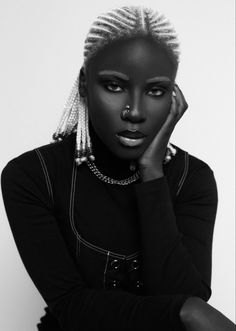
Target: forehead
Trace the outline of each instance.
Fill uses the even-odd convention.
[[[170,79],[174,79],[176,69],[170,56],[165,48],[154,40],[146,36],[144,37],[137,37],[124,40],[118,40],[107,45],[97,52],[95,56],[89,61],[88,70],[88,76],[92,77],[102,70],[116,70],[125,73],[132,78],[138,77],[143,79],[157,75],[161,75],[169,77]]]

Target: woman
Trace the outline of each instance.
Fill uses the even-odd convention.
[[[217,207],[217,189],[213,171],[206,163],[169,142],[170,137],[176,125],[188,107],[182,92],[175,82],[179,59],[179,46],[175,31],[166,18],[148,8],[132,6],[115,9],[99,16],[92,26],[85,41],[84,62],[67,103],[59,125],[53,137],[54,143],[36,148],[11,160],[2,171],[1,180],[5,208],[16,244],[27,271],[47,304],[46,314],[38,325],[38,330],[164,330],[234,330],[234,324],[206,302],[211,296],[211,259],[212,239]]]

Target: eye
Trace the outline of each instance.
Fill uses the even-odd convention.
[[[119,82],[113,81],[108,81],[104,83],[104,87],[108,90],[112,92],[121,92],[122,90],[122,89],[118,83]]]
[[[152,88],[149,92],[151,92],[151,95],[157,97],[159,97],[165,94],[165,90],[158,87],[156,87]]]

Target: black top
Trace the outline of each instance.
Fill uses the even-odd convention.
[[[164,177],[145,182],[138,181],[126,186],[112,185],[99,180],[84,163],[78,167],[74,161],[75,145],[75,132],[62,141],[42,146],[24,153],[8,162],[1,174],[2,192],[6,211],[17,248],[28,273],[47,304],[46,315],[41,320],[38,330],[64,330],[68,331],[107,330],[147,330],[174,331],[183,330],[179,315],[180,308],[189,296],[198,296],[207,301],[211,294],[211,275],[212,239],[217,207],[217,188],[213,172],[207,164],[176,146],[177,154],[164,167]],[[97,168],[105,175],[118,179],[126,178],[133,174],[129,168],[129,162],[115,157],[104,145],[94,132],[91,132]]]

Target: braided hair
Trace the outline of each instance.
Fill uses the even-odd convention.
[[[166,50],[177,68],[179,61],[179,44],[175,30],[167,18],[162,14],[150,8],[142,6],[123,6],[99,15],[93,23],[86,37],[84,44],[84,62],[82,68],[86,69],[91,59],[106,45],[117,40],[126,39],[142,35],[150,36]],[[92,151],[92,146],[89,131],[89,119],[88,110],[83,98],[80,94],[79,87],[79,75],[78,75],[72,89],[64,108],[62,116],[56,131],[52,136],[53,140],[52,143],[62,140],[66,136],[70,135],[72,132],[76,132],[76,155],[75,160],[78,165],[89,160],[94,161],[95,158]],[[171,159],[171,155],[176,155],[176,149],[168,142],[164,164]]]

